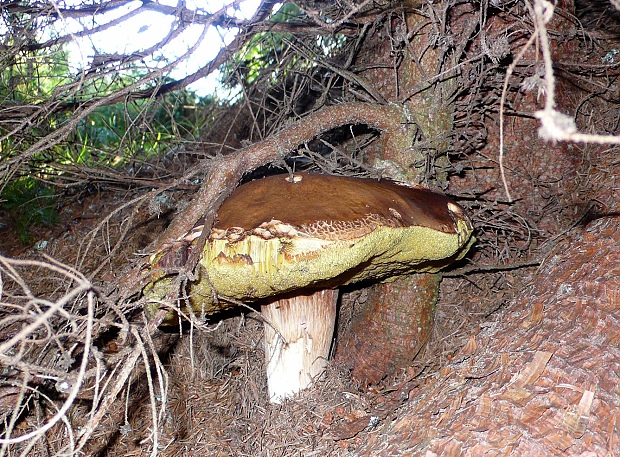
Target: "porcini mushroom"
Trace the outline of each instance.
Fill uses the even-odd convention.
[[[270,401],[278,402],[305,388],[324,372],[332,343],[336,315],[337,287],[364,280],[380,281],[414,272],[437,271],[465,254],[473,241],[471,224],[461,207],[445,196],[423,188],[410,187],[389,181],[299,173],[293,176],[279,175],[253,181],[238,187],[222,205],[199,262],[198,279],[189,286],[191,308],[201,313],[213,313],[231,304],[213,299],[215,294],[247,302],[262,301],[261,311],[265,317],[265,348]],[[196,239],[203,227],[198,227],[184,238],[188,244]],[[161,256],[152,259],[156,265]]]

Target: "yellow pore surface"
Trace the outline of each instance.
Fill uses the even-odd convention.
[[[413,272],[434,272],[463,256],[473,242],[470,229],[464,220],[457,220],[457,233],[444,233],[427,227],[417,226],[401,228],[379,227],[365,236],[344,241],[332,241],[301,235],[266,240],[255,235],[248,236],[239,241],[211,240],[207,243],[198,269],[199,279],[191,285],[190,294],[192,306],[197,312],[212,313],[231,305],[222,303],[216,304],[213,299],[214,293],[241,301],[252,301],[308,287],[333,287],[366,280],[378,281]]]

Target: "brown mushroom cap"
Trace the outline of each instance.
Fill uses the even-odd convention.
[[[257,228],[274,220],[279,221],[309,235],[327,239],[349,239],[368,233],[378,226],[400,227],[413,226],[423,226],[445,233],[457,233],[457,228],[454,212],[461,209],[447,197],[423,188],[412,188],[388,181],[310,174],[295,174],[296,182],[291,183],[288,175],[279,175],[253,181],[239,187],[220,208],[213,232],[217,236],[221,236],[221,231],[232,231],[240,229],[250,234]],[[452,211],[448,206],[449,202],[453,204]],[[463,217],[462,210],[456,217]]]
[[[287,175],[272,176],[242,185],[226,200],[218,212],[218,218],[207,242],[200,263],[199,280],[192,285],[190,295],[193,308],[208,313],[221,309],[222,305],[213,303],[213,291],[238,300],[251,301],[303,288],[327,288],[369,279],[380,280],[414,271],[436,271],[454,260],[463,256],[472,242],[472,226],[462,209],[449,198],[425,189],[408,187],[388,181],[307,174],[296,174],[293,180]],[[195,238],[202,228],[198,226],[193,234],[188,234],[188,239]]]

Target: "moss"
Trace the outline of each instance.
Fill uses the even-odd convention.
[[[328,249],[311,250],[290,256],[282,246],[291,242],[277,238],[268,241],[246,238],[242,243],[207,243],[202,258],[199,263],[199,277],[190,287],[190,301],[193,309],[198,313],[215,313],[230,305],[223,302],[213,302],[213,291],[230,298],[243,301],[253,301],[303,288],[333,287],[368,280],[380,280],[416,272],[435,272],[464,255],[473,242],[471,231],[464,221],[460,221],[458,234],[447,234],[424,227],[392,228],[383,227],[362,238],[340,242],[332,242]],[[152,282],[144,292],[151,302],[148,308],[152,315],[159,307],[158,302],[171,293],[172,279],[165,277]],[[153,257],[153,263],[157,264],[157,257]]]

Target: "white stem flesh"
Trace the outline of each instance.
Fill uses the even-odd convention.
[[[312,294],[295,296],[273,302],[262,306],[261,311],[266,321],[264,325],[266,364],[269,396],[271,403],[279,403],[309,386],[323,375],[327,364],[333,336],[336,317],[337,290],[321,290]]]

